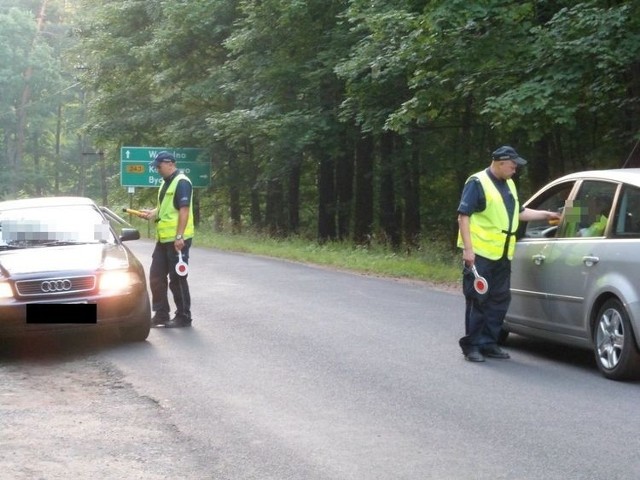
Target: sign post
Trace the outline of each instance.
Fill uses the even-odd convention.
[[[191,181],[194,188],[205,188],[211,185],[211,165],[207,150],[195,148],[147,147],[121,147],[121,185],[129,187],[157,187],[161,179],[156,169],[149,165],[160,151],[167,151],[173,154],[176,159],[177,168],[185,173]]]

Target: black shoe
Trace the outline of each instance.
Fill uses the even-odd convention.
[[[186,317],[179,315],[177,315],[166,323],[164,325],[165,328],[179,328],[190,327],[192,323],[191,317]]]
[[[485,359],[481,352],[477,348],[473,348],[464,354],[465,358],[465,360],[472,362],[483,362],[486,360]]]
[[[487,347],[482,349],[482,354],[490,358],[501,359],[509,359],[510,355],[495,344],[494,346]]]
[[[157,313],[152,317],[151,322],[151,326],[154,327],[163,326],[170,321],[170,317],[166,314]]]

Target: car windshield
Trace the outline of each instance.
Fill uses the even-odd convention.
[[[49,246],[84,243],[110,243],[115,241],[107,222],[97,209],[89,205],[67,205],[63,206],[54,206],[19,208],[0,211],[0,248],[18,248],[30,246]]]

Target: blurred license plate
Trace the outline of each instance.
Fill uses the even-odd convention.
[[[29,324],[93,324],[97,323],[97,304],[93,303],[35,303],[26,305],[26,322]]]

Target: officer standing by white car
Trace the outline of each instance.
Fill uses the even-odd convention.
[[[152,298],[152,309],[155,313],[152,319],[152,326],[162,326],[166,328],[187,327],[192,325],[191,308],[191,301],[187,275],[180,275],[175,271],[181,255],[183,261],[188,264],[190,248],[194,234],[193,213],[193,190],[191,182],[188,177],[177,169],[175,156],[168,152],[164,151],[158,153],[150,164],[163,177],[158,192],[157,208],[149,210],[142,210],[144,218],[155,220],[157,241],[153,252],[149,278]],[[171,290],[176,307],[175,316],[171,318],[168,297],[168,289]]]

